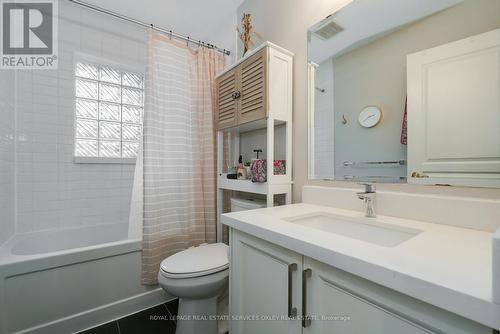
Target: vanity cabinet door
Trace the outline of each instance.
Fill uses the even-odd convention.
[[[216,82],[217,91],[216,96],[216,124],[217,129],[222,129],[232,127],[237,124],[237,116],[238,100],[237,96],[238,86],[237,77],[238,79],[238,69],[234,69],[218,78]]]
[[[492,31],[422,51],[408,56],[407,61],[408,116],[408,182],[413,183],[436,183],[467,186],[500,187],[500,29]]]
[[[302,256],[293,252],[238,231],[231,229],[230,278],[230,314],[231,318],[230,329],[230,334],[261,334],[265,333],[280,334],[297,334],[302,333],[301,322],[294,316],[301,313],[301,288]]]
[[[491,334],[491,330],[483,326],[433,306],[424,303],[356,276],[305,257],[303,266],[305,270],[310,270],[308,277],[304,277],[305,301],[304,315],[311,317],[311,321],[303,330],[304,334],[321,334],[325,333],[346,334],[357,334],[361,333],[378,334],[396,333],[401,334],[428,334],[432,333],[463,334]]]

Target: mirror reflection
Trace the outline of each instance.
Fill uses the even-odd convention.
[[[500,123],[498,69],[499,40],[494,30],[500,28],[500,2],[493,0],[378,0],[355,0],[310,28],[308,32],[309,63],[309,109],[310,152],[309,170],[310,178],[373,182],[449,184],[481,186],[481,176],[498,181],[500,174]],[[475,40],[486,40],[485,45],[457,42],[472,36],[482,36]],[[474,73],[482,73],[471,88],[469,69]],[[497,60],[487,56],[486,49],[496,50]],[[475,56],[459,64],[453,61],[467,55]],[[413,73],[426,73],[423,77],[408,73],[414,67]],[[421,91],[410,87],[426,87]],[[478,133],[487,133],[482,139]],[[475,113],[474,122],[470,116]]]

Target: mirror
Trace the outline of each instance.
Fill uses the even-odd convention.
[[[344,7],[311,27],[308,32],[309,110],[309,177],[319,179],[363,182],[441,184],[495,187],[500,186],[500,14],[500,0],[353,0]]]

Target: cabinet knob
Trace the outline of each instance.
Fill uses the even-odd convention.
[[[241,94],[241,92],[239,91],[234,91],[232,94],[232,98],[235,99],[240,98]]]

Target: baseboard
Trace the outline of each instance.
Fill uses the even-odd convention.
[[[47,323],[19,331],[12,334],[63,334],[74,333],[98,326],[105,323],[118,319],[143,310],[166,302],[175,298],[166,293],[161,287],[153,290],[121,300],[63,318]]]

